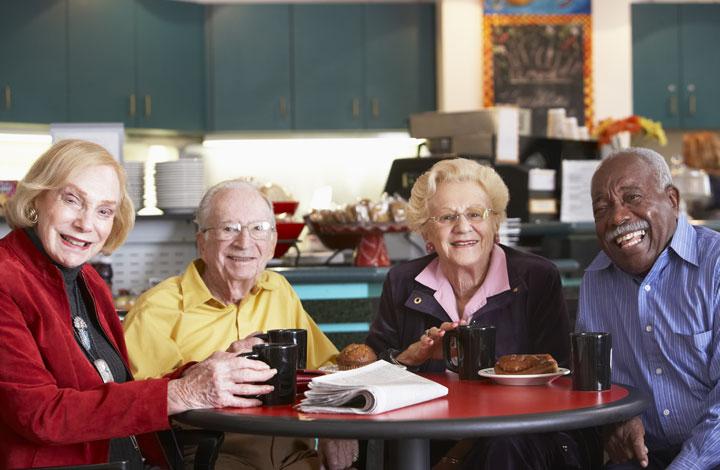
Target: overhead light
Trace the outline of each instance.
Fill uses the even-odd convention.
[[[20,143],[41,144],[45,144],[50,145],[52,142],[51,136],[48,134],[39,134],[17,133],[0,133],[0,143]]]

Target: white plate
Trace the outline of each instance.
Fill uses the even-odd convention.
[[[493,368],[486,368],[488,369],[483,369],[478,372],[480,376],[492,379],[495,382],[502,385],[522,386],[533,385],[545,385],[550,383],[559,377],[570,373],[570,370],[565,368],[559,368],[558,372],[554,373],[540,374],[496,374]]]

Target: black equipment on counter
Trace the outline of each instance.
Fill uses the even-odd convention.
[[[409,200],[412,186],[418,177],[428,170],[437,162],[443,159],[461,157],[475,160],[482,164],[493,165],[508,186],[510,193],[510,200],[507,212],[508,217],[518,217],[524,222],[528,222],[528,201],[529,197],[528,174],[530,168],[544,168],[556,170],[555,198],[560,201],[562,177],[562,159],[599,159],[599,149],[596,141],[585,141],[526,136],[519,136],[519,157],[520,165],[502,163],[495,165],[494,155],[455,155],[397,159],[393,161],[384,190],[389,194],[397,194]],[[496,148],[493,141],[492,148]]]

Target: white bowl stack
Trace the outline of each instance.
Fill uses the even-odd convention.
[[[144,170],[145,162],[123,162],[126,173],[127,179],[126,183],[127,191],[133,203],[136,212],[143,208],[144,180]]]
[[[156,164],[155,182],[157,198],[157,207],[161,209],[166,213],[191,213],[195,211],[204,193],[204,172],[202,159],[196,158],[183,158],[175,161],[161,162]]]

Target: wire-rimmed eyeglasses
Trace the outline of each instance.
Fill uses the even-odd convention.
[[[227,223],[214,227],[208,227],[201,230],[202,234],[213,230],[214,236],[217,240],[228,240],[233,239],[240,235],[243,228],[246,228],[250,236],[256,240],[268,240],[273,232],[275,231],[275,226],[271,222],[265,221],[253,221],[255,222],[241,223]]]
[[[457,212],[444,214],[437,216],[428,217],[427,221],[432,221],[440,225],[446,226],[455,224],[459,221],[461,216],[464,216],[469,223],[480,223],[484,221],[492,214],[497,214],[497,212],[490,208],[475,207],[467,209],[463,214]]]

